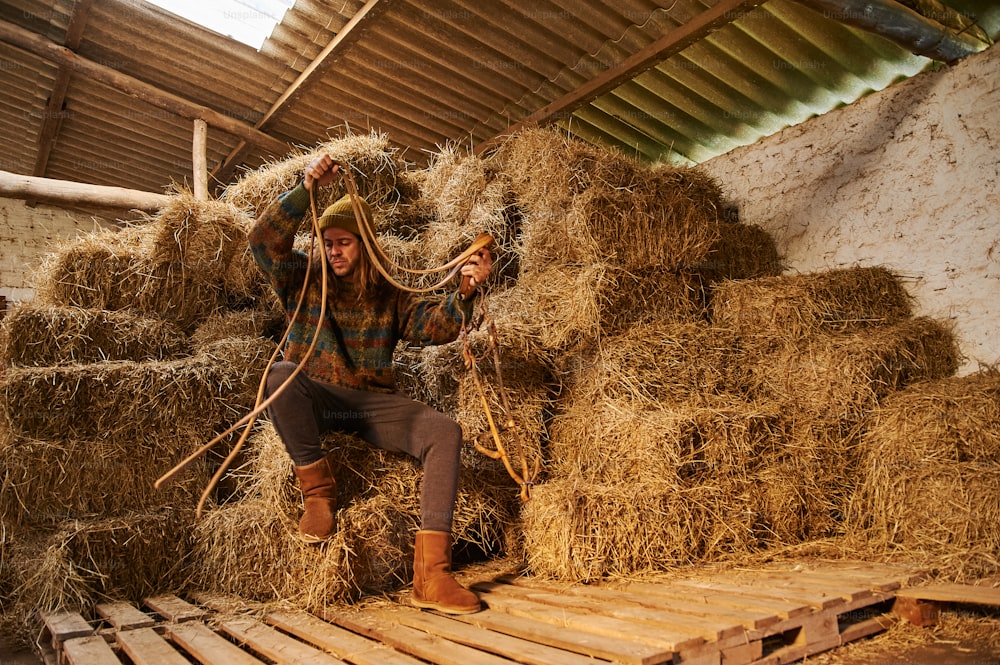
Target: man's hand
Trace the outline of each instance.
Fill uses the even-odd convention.
[[[316,158],[309,163],[305,169],[304,174],[303,184],[306,189],[311,191],[314,184],[321,186],[329,185],[334,179],[341,176],[340,165],[333,160],[329,155],[325,154]]]
[[[491,254],[488,248],[484,248],[469,258],[467,262],[460,268],[460,273],[463,278],[461,282],[460,293],[462,299],[468,298],[480,284],[484,282],[490,273],[492,268],[492,259]]]

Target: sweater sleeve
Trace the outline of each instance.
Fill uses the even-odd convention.
[[[281,195],[262,212],[248,234],[248,242],[252,253],[257,263],[269,279],[276,293],[283,302],[287,302],[290,285],[301,284],[308,259],[305,253],[293,249],[295,235],[309,207],[309,192],[300,184],[296,188]]]
[[[408,293],[401,293],[399,300],[398,312],[402,337],[407,341],[415,345],[446,344],[458,338],[463,321],[471,322],[474,306],[474,298],[459,300],[457,290],[440,301],[429,298],[420,298]]]

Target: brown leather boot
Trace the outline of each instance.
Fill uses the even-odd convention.
[[[481,603],[475,593],[464,588],[451,575],[451,534],[447,532],[421,530],[416,533],[412,603],[415,607],[435,609],[448,614],[469,614],[481,611]]]
[[[319,543],[327,540],[334,534],[336,527],[335,517],[337,507],[336,486],[329,454],[316,462],[305,466],[294,466],[294,473],[298,479],[301,492],[303,496],[304,511],[299,524],[300,537],[307,543]]]

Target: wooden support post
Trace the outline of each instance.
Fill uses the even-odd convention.
[[[193,191],[195,199],[201,201],[208,200],[207,140],[207,134],[208,124],[203,120],[199,118],[194,120],[193,149],[192,153],[193,161]]]

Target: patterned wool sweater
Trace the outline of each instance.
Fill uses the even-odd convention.
[[[473,299],[459,300],[456,292],[441,300],[417,296],[385,284],[375,296],[359,301],[351,284],[341,282],[335,286],[336,277],[328,270],[329,286],[325,318],[320,321],[322,294],[322,269],[314,265],[301,312],[292,326],[283,352],[285,361],[300,362],[307,352],[317,326],[320,330],[317,345],[302,371],[312,379],[346,388],[385,392],[397,390],[392,369],[393,352],[401,339],[415,345],[441,344],[453,341],[459,336],[463,312],[468,321],[473,314]],[[291,321],[302,289],[308,258],[304,252],[293,249],[295,234],[310,207],[308,191],[301,185],[279,197],[259,216],[248,237],[251,251],[284,307],[287,318]]]

